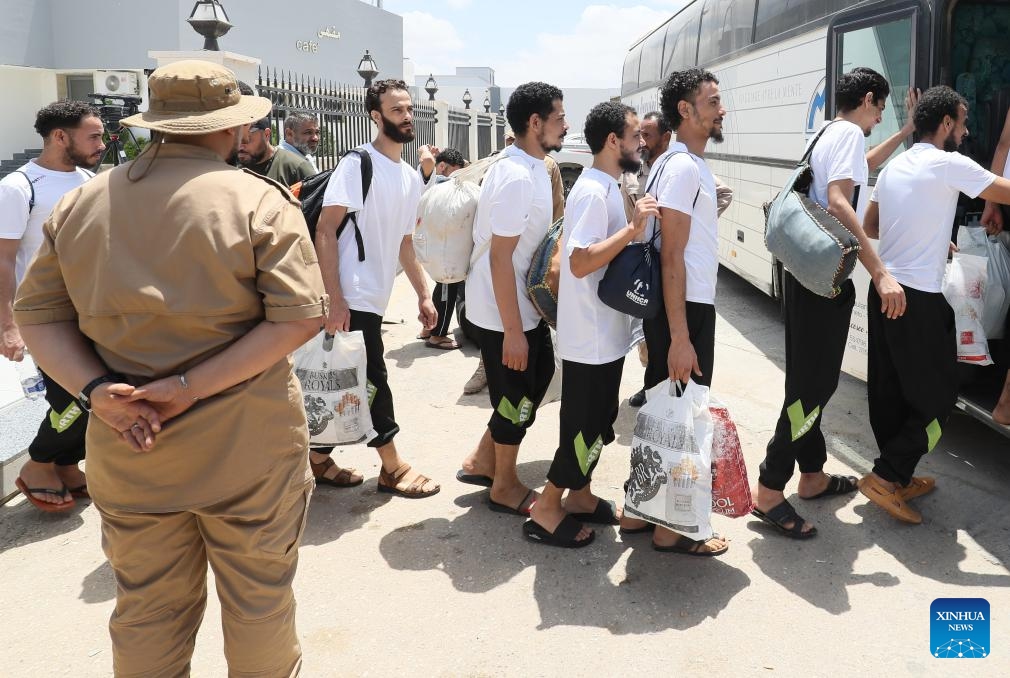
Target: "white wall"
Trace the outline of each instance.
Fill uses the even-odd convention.
[[[42,141],[33,128],[36,112],[45,105],[57,100],[57,81],[55,73],[50,70],[7,66],[0,66],[0,89],[4,94],[4,113],[0,118],[0,159],[9,159],[14,153],[21,152],[27,148],[41,148]]]

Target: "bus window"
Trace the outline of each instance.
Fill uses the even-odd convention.
[[[867,142],[869,147],[878,144],[898,131],[905,121],[904,100],[912,78],[912,48],[913,22],[910,16],[893,21],[846,32],[840,35],[840,61],[836,77],[858,66],[868,67],[882,74],[890,84],[891,92],[887,100],[881,123],[875,127]],[[902,152],[910,142],[906,142],[896,150],[895,154]]]
[[[666,32],[661,30],[655,32],[644,41],[641,48],[641,63],[638,78],[638,88],[646,87],[657,83],[662,77],[663,51]]]
[[[630,50],[625,62],[622,83],[622,95],[626,95],[632,93],[638,89],[639,77],[639,70],[641,58],[641,44]]]
[[[696,56],[698,41],[699,19],[700,14],[699,9],[700,3],[695,3],[676,16],[667,27],[662,78],[674,71],[694,67],[696,63]]]
[[[698,57],[699,63],[706,63],[751,44],[755,0],[708,0],[702,14],[702,39]]]
[[[759,0],[755,20],[755,30],[754,41],[758,42],[783,33],[808,23],[822,18],[856,4],[862,0]]]

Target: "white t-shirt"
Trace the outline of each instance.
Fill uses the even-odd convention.
[[[938,293],[941,289],[959,192],[975,198],[995,180],[996,176],[970,159],[956,152],[945,152],[928,143],[918,143],[891,160],[879,176],[870,199],[879,204],[879,255],[888,270],[900,284],[923,292]]]
[[[810,164],[815,177],[809,193],[810,198],[826,209],[828,205],[828,184],[835,181],[851,179],[855,185],[854,194],[857,218],[861,219],[865,210],[866,199],[859,200],[856,191],[864,196],[867,189],[869,172],[866,157],[866,138],[860,126],[845,120],[824,122],[826,129],[821,136],[811,155]]]
[[[349,155],[341,160],[329,179],[323,198],[323,206],[346,206],[349,212],[356,212],[358,226],[363,238],[365,260],[360,262],[352,223],[348,222],[338,241],[339,267],[341,291],[350,309],[382,315],[386,312],[398,266],[400,246],[404,237],[413,233],[422,187],[418,172],[407,163],[393,161],[378,151],[369,143],[362,147],[372,157],[373,175],[367,199],[362,207],[362,190],[360,160],[357,155]]]
[[[66,193],[81,185],[94,175],[81,167],[69,172],[55,171],[43,168],[32,160],[18,169],[27,174],[34,186],[35,198],[34,206],[29,215],[29,204],[31,197],[31,189],[24,174],[12,173],[0,180],[0,239],[20,240],[15,263],[15,273],[16,283],[20,284],[29,263],[42,243],[43,237],[42,227],[56,204]]]
[[[580,363],[596,365],[610,363],[626,355],[631,343],[631,317],[613,309],[600,301],[596,290],[607,269],[606,265],[580,279],[571,272],[570,257],[574,249],[585,248],[608,239],[627,225],[620,187],[615,179],[603,172],[591,168],[583,171],[571,190],[566,202],[561,253],[557,334],[558,352],[562,359]]]
[[[513,144],[501,152],[501,159],[490,168],[483,180],[473,230],[475,250],[485,250],[473,265],[468,275],[465,288],[467,316],[470,321],[482,328],[500,332],[504,330],[493,289],[490,267],[490,248],[485,246],[494,234],[503,237],[520,237],[512,256],[519,309],[524,331],[533,330],[542,319],[526,293],[526,278],[534,253],[550,227],[552,214],[552,193],[550,180],[544,161],[534,158]]]
[[[718,222],[716,186],[714,177],[703,159],[690,153],[684,143],[676,142],[671,144],[667,152],[658,158],[650,170],[650,193],[656,197],[659,207],[673,209],[692,217],[689,238],[684,254],[687,278],[686,283],[686,301],[714,305],[715,301],[718,270]],[[660,248],[661,236],[656,238],[656,248]],[[660,228],[655,219],[652,228]]]

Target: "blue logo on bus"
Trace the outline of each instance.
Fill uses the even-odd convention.
[[[820,124],[825,118],[826,79],[822,78],[820,82],[815,89],[812,97],[808,105],[806,121],[806,134],[814,134],[820,126]]]

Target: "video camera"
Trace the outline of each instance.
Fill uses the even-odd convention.
[[[124,118],[138,113],[142,98],[138,96],[105,94],[97,94],[93,93],[88,95],[91,102],[99,111],[102,122],[109,128],[118,128],[120,121]]]

